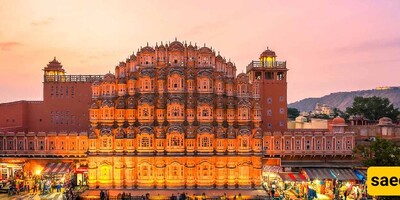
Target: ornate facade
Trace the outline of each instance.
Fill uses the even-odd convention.
[[[175,41],[169,44],[152,47],[147,45],[115,68],[115,75],[110,73],[105,75],[102,81],[96,82],[92,85],[93,102],[90,109],[90,121],[92,130],[89,135],[88,164],[89,168],[89,186],[104,188],[215,188],[247,188],[259,186],[261,177],[262,133],[260,128],[261,120],[261,107],[259,103],[259,86],[256,80],[250,84],[248,75],[242,73],[236,76],[236,66],[209,48],[194,46]]]

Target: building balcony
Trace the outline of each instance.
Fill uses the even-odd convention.
[[[50,82],[89,82],[100,81],[103,79],[103,75],[45,75],[44,77],[44,81],[45,83]]]
[[[261,68],[278,69],[286,69],[286,61],[282,61],[266,62],[263,63],[259,61],[252,61],[251,63],[247,65],[246,70],[247,74],[250,71],[254,68]]]

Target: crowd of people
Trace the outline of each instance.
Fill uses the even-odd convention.
[[[148,200],[152,199],[173,200],[207,200],[211,199],[216,200],[245,200],[241,193],[228,197],[226,193],[218,197],[210,197],[203,193],[201,195],[197,195],[195,194],[191,195],[187,193],[183,193],[176,192],[178,193],[173,193],[169,196],[160,196],[159,194],[150,198],[150,194],[148,192],[144,195],[139,196],[135,196],[130,193],[124,193],[126,192],[119,193],[115,196],[111,196],[108,190],[101,190],[99,196],[100,196],[100,200],[108,200],[112,199],[121,200]],[[265,197],[261,198],[261,197],[258,199],[265,199]]]

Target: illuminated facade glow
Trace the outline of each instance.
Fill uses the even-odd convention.
[[[94,83],[92,87],[93,101],[90,110],[91,130],[89,134],[88,164],[89,170],[89,188],[136,188],[248,188],[260,186],[262,145],[260,93],[257,81],[249,82],[249,76],[243,73],[236,76],[236,67],[207,47],[198,47],[175,41],[169,44],[154,47],[146,46],[116,67],[115,74],[106,74],[102,80]]]

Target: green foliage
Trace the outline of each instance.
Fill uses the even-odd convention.
[[[329,115],[325,114],[315,114],[317,115],[313,115],[312,118],[323,119],[331,119],[331,117]]]
[[[347,107],[346,112],[350,115],[361,115],[365,117],[370,120],[378,120],[383,117],[388,117],[395,121],[396,121],[398,116],[400,115],[400,110],[399,112],[398,108],[394,108],[393,104],[387,98],[383,98],[375,96],[371,97],[355,97],[354,100],[352,107]]]
[[[355,149],[355,153],[360,156],[364,159],[364,164],[367,166],[399,166],[400,164],[400,147],[396,146],[393,142],[385,139],[379,138],[375,139],[377,140],[371,142],[369,146],[357,146]]]
[[[298,109],[294,108],[288,108],[287,113],[289,119],[294,119],[300,115],[300,111]]]
[[[348,114],[345,112],[344,112],[337,108],[333,108],[333,117],[337,117],[337,116],[341,117],[347,121],[349,118],[349,114]]]

